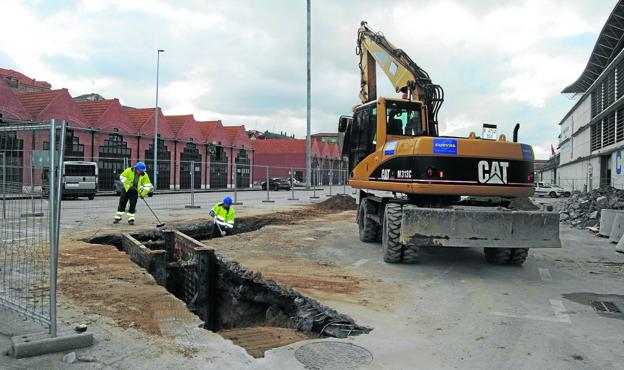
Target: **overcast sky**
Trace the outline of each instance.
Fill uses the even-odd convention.
[[[166,1],[152,0],[85,0],[79,1],[23,0],[2,0],[2,37],[0,41],[0,67],[16,69],[32,77],[50,82],[54,88],[67,87],[74,96],[94,91],[108,98],[118,97],[123,104],[139,107],[154,106],[156,49],[162,47],[160,103],[166,114],[194,114],[197,120],[222,119],[225,124],[244,124],[250,129],[285,131],[301,137],[305,136],[306,74],[306,35],[305,0],[231,0],[227,1],[191,0]],[[560,95],[560,91],[578,78],[586,64],[597,37],[616,0],[536,0],[346,1],[312,0],[312,116],[313,132],[336,131],[338,115],[347,114],[358,101],[359,81],[358,58],[355,54],[356,33],[360,20],[367,20],[372,29],[383,32],[390,41],[405,51],[445,89],[446,99],[440,114],[442,134],[465,136],[472,130],[479,132],[482,123],[494,123],[510,136],[514,123],[521,122],[520,139],[533,145],[538,158],[548,158],[551,142],[556,147],[559,121],[576,101],[569,96]],[[379,73],[380,95],[395,96],[394,90]]]

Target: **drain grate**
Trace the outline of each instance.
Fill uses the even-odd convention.
[[[621,313],[621,311],[614,302],[608,301],[590,301],[591,305],[594,309],[595,311],[605,313]]]
[[[322,342],[316,342],[307,344],[300,347],[295,351],[295,358],[307,368],[312,369],[358,369],[372,362],[373,356],[370,351],[362,347],[348,343],[332,341],[324,341]]]

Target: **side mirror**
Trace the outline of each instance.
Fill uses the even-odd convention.
[[[338,132],[345,133],[349,124],[352,120],[353,118],[350,116],[340,116],[339,121],[338,128]]]

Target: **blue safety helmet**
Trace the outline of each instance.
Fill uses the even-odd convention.
[[[146,166],[144,162],[138,162],[135,166],[135,168],[143,172],[147,171],[146,170]]]
[[[232,202],[232,198],[228,196],[226,196],[223,201],[223,204],[226,206],[231,206]]]

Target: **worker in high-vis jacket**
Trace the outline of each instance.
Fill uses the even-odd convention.
[[[146,170],[146,165],[142,162],[137,162],[133,169],[131,166],[124,170],[120,176],[120,180],[123,184],[123,188],[120,195],[118,208],[114,218],[114,223],[119,223],[125,212],[127,220],[130,225],[134,224],[135,220],[136,204],[139,197],[152,196],[153,188]],[[126,213],[126,206],[129,201],[129,208]]]
[[[209,213],[212,218],[213,216],[214,222],[212,237],[220,237],[232,234],[234,228],[235,216],[235,212],[232,206],[232,197],[226,196],[222,202],[215,204]]]

